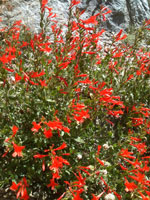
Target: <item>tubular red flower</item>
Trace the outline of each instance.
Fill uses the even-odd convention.
[[[14,149],[14,153],[11,155],[14,157],[18,156],[19,157],[23,157],[22,152],[22,150],[26,147],[24,146],[19,146],[13,142],[12,141]]]

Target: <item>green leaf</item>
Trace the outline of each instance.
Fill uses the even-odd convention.
[[[83,139],[79,137],[73,140],[77,141],[76,142],[84,144],[85,143]]]

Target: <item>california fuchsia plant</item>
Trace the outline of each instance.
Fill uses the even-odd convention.
[[[82,12],[76,7],[81,1],[72,0],[69,9],[69,20],[64,26],[68,28],[64,35],[62,28],[58,26],[51,8],[47,6],[48,0],[40,0],[41,10],[41,19],[40,23],[41,33],[33,34],[26,27],[21,24],[21,20],[14,23],[12,27],[0,29],[0,94],[1,98],[0,109],[0,139],[1,170],[0,184],[2,188],[9,188],[13,191],[17,198],[26,200],[32,197],[36,199],[79,200],[119,199],[150,200],[150,155],[149,151],[150,127],[149,117],[150,113],[150,95],[149,91],[150,59],[149,49],[141,48],[129,45],[121,42],[128,36],[121,30],[112,39],[112,45],[103,47],[99,42],[105,30],[100,28],[100,22],[106,19],[111,12],[108,8],[101,8],[99,13],[87,19],[82,18]],[[142,30],[148,29],[149,20],[143,25]],[[46,33],[49,25],[51,29],[51,34]],[[49,10],[49,15],[45,16],[45,10]]]

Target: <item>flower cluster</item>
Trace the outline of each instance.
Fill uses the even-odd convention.
[[[31,194],[39,199],[78,200],[88,199],[95,200],[103,199],[107,200],[136,199],[148,200],[150,196],[150,181],[149,177],[150,169],[149,138],[150,134],[149,81],[150,69],[149,49],[143,48],[138,49],[137,42],[140,38],[135,38],[134,45],[125,44],[126,34],[121,30],[112,37],[112,44],[106,48],[101,46],[99,42],[103,36],[104,29],[99,30],[99,23],[106,20],[107,15],[112,13],[107,7],[100,7],[99,13],[87,19],[81,19],[83,11],[76,7],[80,2],[79,0],[72,0],[69,7],[69,16],[68,23],[58,27],[52,9],[47,6],[48,0],[40,0],[41,10],[41,17],[40,22],[41,30],[40,34],[33,34],[17,20],[11,28],[4,28],[0,30],[0,93],[2,101],[0,107],[0,124],[1,130],[0,134],[1,176],[0,185],[5,186],[12,182],[10,189],[16,193],[16,199],[28,200]],[[142,31],[148,31],[149,19],[142,27]],[[63,35],[62,26],[67,27],[67,32]],[[47,25],[51,31],[51,35],[46,34]],[[48,9],[48,18],[43,17],[47,14]]]

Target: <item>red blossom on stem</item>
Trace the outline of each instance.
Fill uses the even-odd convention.
[[[41,4],[42,12],[44,11],[44,8],[47,3],[48,3],[48,0],[41,0]]]
[[[14,182],[12,182],[12,186],[10,187],[10,191],[11,190],[16,192],[17,190],[16,198],[18,199],[19,198],[24,200],[28,200],[29,198],[27,191],[27,189],[26,188],[30,186],[27,184],[27,181],[25,177],[17,184]]]
[[[12,141],[14,149],[14,153],[11,155],[14,157],[18,156],[19,157],[23,157],[22,152],[22,150],[26,147],[24,146],[19,146],[13,142]]]
[[[71,0],[71,4],[69,8],[70,9],[72,9],[72,7],[80,3],[80,0]]]
[[[31,131],[35,132],[33,133],[38,132],[41,127],[41,124],[40,126],[41,123],[38,123],[38,124],[34,121],[32,123],[33,125],[33,129],[32,127]]]
[[[50,157],[51,161],[51,165],[49,167],[49,171],[50,169],[53,173],[52,174],[52,179],[50,179],[50,183],[46,186],[49,187],[51,187],[52,190],[56,189],[54,188],[59,184],[55,182],[55,179],[60,179],[60,174],[59,176],[60,171],[63,167],[64,165],[68,165],[69,167],[70,163],[68,161],[61,156],[57,156],[56,153],[56,151],[59,151],[64,149],[68,147],[67,146],[66,143],[63,143],[62,145],[54,149],[54,145],[51,146],[53,147],[49,147],[51,148],[44,151],[47,152],[52,152],[46,155],[38,154],[37,154],[33,156],[36,160],[36,158],[42,159],[46,157]],[[43,159],[42,166],[42,170],[45,171],[45,162]],[[64,154],[61,155],[71,155],[66,153]]]

